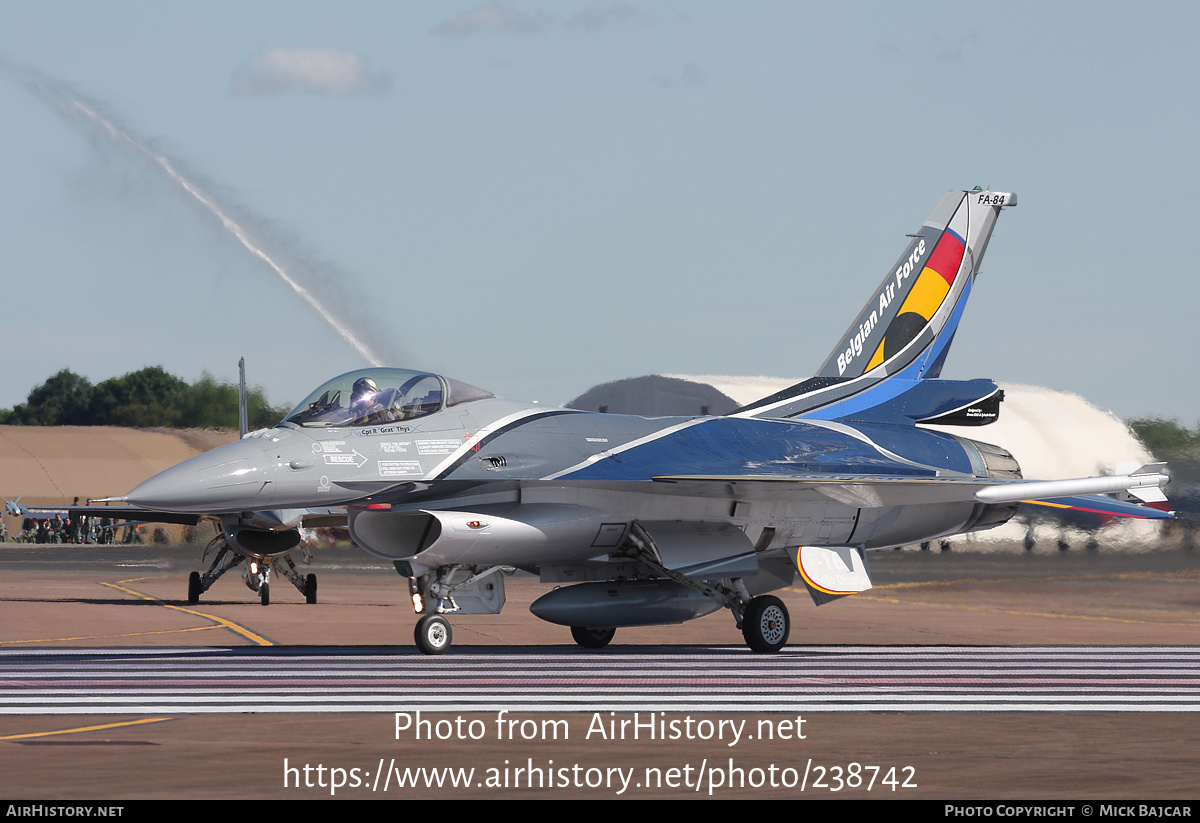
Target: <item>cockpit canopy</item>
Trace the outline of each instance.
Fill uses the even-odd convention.
[[[368,368],[344,374],[320,386],[281,421],[303,427],[364,427],[418,419],[450,406],[495,396],[490,392],[431,373],[389,368]]]

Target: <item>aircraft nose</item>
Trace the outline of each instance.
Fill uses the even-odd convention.
[[[143,482],[125,497],[133,506],[162,511],[195,513],[250,510],[265,507],[274,493],[274,463],[264,451],[261,443],[253,440],[240,440],[199,455],[162,472]]]

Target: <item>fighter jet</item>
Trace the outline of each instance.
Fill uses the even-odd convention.
[[[437,374],[394,367],[351,371],[320,386],[277,425],[184,462],[142,483],[121,500],[134,510],[219,521],[221,551],[268,562],[296,547],[303,518],[343,516],[356,545],[393,563],[407,580],[416,615],[415,641],[424,653],[444,653],[452,644],[452,614],[496,614],[505,606],[504,577],[519,568],[556,587],[530,607],[539,618],[568,627],[579,645],[603,648],[621,627],[678,623],[727,608],[753,651],[774,653],[787,642],[792,621],[783,601],[769,594],[800,579],[818,605],[870,587],[869,552],[997,526],[1012,518],[1020,501],[1037,500],[1123,516],[1161,518],[1171,514],[1141,504],[1168,481],[1157,464],[1116,476],[1030,482],[1007,451],[976,439],[929,430],[924,424],[982,426],[996,419],[1003,395],[991,380],[944,380],[939,377],[997,218],[1017,201],[1015,194],[977,190],[948,192],[914,235],[815,377],[723,416],[645,418],[547,407],[497,398],[488,391]],[[195,600],[214,579],[212,569],[203,579],[194,573],[188,599]]]

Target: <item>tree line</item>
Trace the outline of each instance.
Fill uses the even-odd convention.
[[[1130,428],[1152,453],[1193,451],[1200,448],[1200,424],[1194,432],[1176,421],[1159,418],[1141,418],[1128,421]]]
[[[31,390],[26,401],[9,409],[0,409],[0,425],[62,425],[236,429],[238,425],[238,389],[236,385],[218,381],[206,372],[192,385],[169,373],[162,366],[152,366],[92,385],[87,378],[64,369]],[[1200,425],[1193,431],[1173,420],[1144,418],[1127,421],[1132,430],[1153,453],[1200,450]],[[251,429],[275,426],[290,409],[290,405],[270,406],[260,386],[248,389],[248,416]]]
[[[237,385],[218,381],[206,372],[196,382],[189,384],[157,365],[92,384],[87,378],[64,369],[31,390],[26,401],[8,409],[0,409],[0,424],[52,426],[60,425],[238,429],[239,394]],[[270,406],[260,386],[247,390],[248,421],[251,429],[274,426],[290,410],[290,406]]]

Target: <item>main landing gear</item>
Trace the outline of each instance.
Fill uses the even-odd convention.
[[[742,633],[747,644],[754,652],[767,653],[778,652],[787,642],[790,632],[790,616],[783,602],[774,596],[762,595],[751,599],[742,616]]]
[[[635,558],[664,576],[717,601],[732,612],[737,626],[741,630],[748,648],[759,653],[776,653],[785,645],[790,633],[790,616],[786,607],[779,598],[769,595],[751,597],[741,579],[730,579],[712,583],[694,579],[664,566],[658,561],[659,553],[650,534],[636,521],[630,528],[629,545]]]
[[[741,629],[746,643],[753,651],[763,653],[776,653],[787,643],[790,632],[790,615],[782,601],[773,596],[764,595],[750,599],[743,612]],[[599,629],[580,627],[571,627],[571,635],[575,642],[583,648],[598,649],[606,647],[615,636],[616,628]]]
[[[204,574],[192,572],[189,577],[187,603],[192,604],[198,603],[201,596],[225,573],[247,561],[242,576],[248,588],[258,594],[261,605],[266,606],[270,604],[270,581],[272,570],[277,570],[280,575],[293,584],[304,597],[307,604],[317,603],[317,579],[315,574],[300,575],[289,554],[273,557],[246,556],[233,550],[222,532],[217,534],[205,549],[204,557],[216,548],[217,553],[212,563]]]
[[[759,653],[776,653],[789,641],[791,618],[783,601],[772,595],[752,596],[740,576],[704,581],[665,567],[650,535],[637,523],[633,523],[625,549],[618,555],[624,567],[633,569],[628,590],[613,592],[607,589],[622,587],[622,581],[580,584],[571,596],[539,611],[535,602],[534,613],[548,621],[565,625],[594,619],[599,625],[574,625],[569,628],[575,643],[586,649],[601,649],[612,643],[617,626],[603,624],[611,621],[620,626],[649,625],[677,622],[711,613],[720,606],[729,609],[750,650]],[[411,566],[400,571],[407,576],[414,610],[420,617],[413,632],[417,647],[425,654],[442,654],[453,644],[448,614],[498,614],[504,603],[502,592],[493,597],[488,577],[502,568],[494,567],[481,571],[465,567],[449,566],[427,571],[424,576],[411,576]],[[596,600],[595,589],[585,588],[598,585],[605,589],[605,595]],[[609,600],[629,595],[627,600]]]

